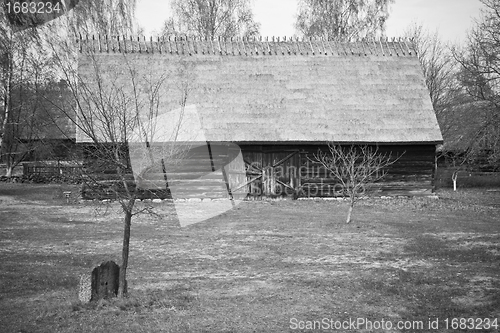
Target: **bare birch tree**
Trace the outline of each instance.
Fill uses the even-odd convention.
[[[39,127],[38,123],[32,120],[39,116],[39,109],[35,103],[36,95],[33,91],[43,81],[49,78],[44,55],[36,50],[41,46],[41,39],[38,31],[31,29],[15,32],[6,20],[1,19],[0,24],[0,158],[6,162],[7,169],[6,176],[10,177],[13,169],[22,159],[26,152],[18,149],[27,146],[19,142],[23,139],[30,139],[34,138]],[[0,5],[0,18],[4,15],[4,7]]]
[[[76,6],[70,18],[72,22],[73,32],[85,34],[98,34],[112,36],[131,34],[135,32],[135,13],[137,0],[102,0],[98,1],[90,0],[80,0]]]
[[[349,208],[346,220],[346,223],[350,223],[353,210],[355,203],[366,190],[368,186],[380,180],[386,176],[387,172],[386,168],[396,162],[401,156],[396,158],[392,158],[391,154],[383,154],[378,152],[378,147],[374,148],[366,145],[358,146],[353,145],[346,147],[341,146],[334,143],[328,143],[329,150],[326,152],[319,150],[310,161],[321,165],[329,171],[331,176],[341,183],[344,194],[349,197]]]
[[[346,40],[354,38],[384,36],[386,23],[389,16],[389,5],[395,0],[300,0],[298,14],[295,26],[298,32],[304,36],[309,37],[325,37]]]
[[[7,137],[8,126],[11,115],[11,94],[14,78],[13,50],[14,48],[13,33],[12,29],[8,25],[6,21],[0,20],[0,100],[0,119],[1,123],[0,132],[0,154],[2,153]],[[0,7],[0,15],[3,15],[3,7]]]
[[[193,36],[210,39],[218,37],[228,38],[237,37],[249,37],[258,35],[259,31],[259,25],[255,20],[251,8],[251,0],[172,0],[173,17],[165,22],[162,34],[167,36],[172,34],[177,35]]]

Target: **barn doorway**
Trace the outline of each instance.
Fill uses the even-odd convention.
[[[289,196],[293,196],[300,186],[299,159],[299,150],[270,150],[262,151],[243,151],[243,157],[245,164],[246,175],[247,181],[245,185],[248,192],[251,197],[260,197],[264,196],[268,197]]]

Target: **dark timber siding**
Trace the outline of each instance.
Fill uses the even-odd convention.
[[[272,166],[284,159],[286,160],[278,166],[276,173],[276,179],[297,189],[302,188],[300,196],[333,196],[340,195],[338,181],[330,176],[324,168],[310,161],[318,150],[327,151],[328,147],[324,145],[299,145],[295,146],[287,145],[267,145],[253,146],[241,145],[244,158],[246,163],[253,161],[256,166],[267,167]],[[399,157],[399,160],[388,168],[386,177],[381,181],[373,185],[367,192],[378,195],[427,195],[433,192],[433,176],[435,165],[435,145],[383,145],[378,148],[380,153],[390,154],[394,158]],[[256,195],[266,192],[265,185],[255,184],[250,192]],[[275,191],[275,195],[290,194],[287,187],[280,184],[282,188]],[[295,150],[297,154],[287,159]],[[261,185],[260,192],[256,186]]]
[[[224,149],[212,148],[212,159],[208,163],[206,155],[195,150],[186,156],[180,165],[167,172],[167,181],[170,186],[176,182],[189,180],[188,184],[174,194],[179,197],[190,197],[213,198],[228,197],[225,179],[229,179],[230,183],[247,184],[239,189],[239,193],[249,193],[249,197],[275,196],[324,197],[343,195],[338,181],[330,177],[326,170],[310,160],[319,149],[327,151],[327,145],[272,145],[259,145],[239,144],[245,164],[246,175],[234,172],[224,175],[220,168],[234,157],[234,153]],[[367,189],[367,195],[430,195],[433,191],[433,180],[435,164],[435,145],[380,145],[378,151],[400,159],[388,168],[386,178]],[[156,187],[162,191],[154,191],[155,195],[146,194],[145,197],[169,197],[171,191],[165,190],[165,177],[160,168],[156,167],[147,172],[147,181],[141,185],[149,188]],[[115,179],[112,169],[106,168],[86,168],[93,178],[106,179]],[[93,161],[94,166],[100,164]],[[211,143],[215,147],[218,143]]]

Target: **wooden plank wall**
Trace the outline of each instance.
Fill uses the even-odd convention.
[[[341,195],[341,187],[338,181],[330,176],[324,168],[310,161],[318,150],[327,151],[327,145],[314,145],[280,146],[276,145],[262,146],[251,146],[241,145],[243,155],[247,161],[253,160],[258,161],[265,166],[271,165],[278,160],[285,157],[290,151],[298,150],[299,154],[282,165],[285,170],[279,179],[285,182],[292,183],[294,187],[302,189],[300,196],[313,197],[328,197]],[[433,178],[435,167],[435,145],[385,145],[379,147],[379,152],[383,154],[390,154],[394,158],[400,157],[396,163],[387,168],[387,174],[385,178],[368,189],[366,194],[373,195],[428,195],[432,193],[434,187]],[[254,189],[253,193],[258,194],[260,190]]]
[[[278,196],[328,197],[341,195],[341,188],[338,181],[330,176],[325,169],[309,160],[318,150],[327,151],[327,145],[257,145],[239,144],[246,166],[247,175],[234,168],[224,175],[221,167],[234,158],[235,152],[213,145],[211,161],[203,150],[192,150],[176,167],[168,166],[168,185],[182,184],[182,189],[174,194],[178,197],[219,198],[228,197],[227,182],[231,184],[247,184],[238,189],[239,197],[248,193],[250,197]],[[379,145],[379,152],[389,154],[394,158],[399,157],[398,161],[387,169],[388,173],[384,179],[366,190],[368,195],[430,195],[434,190],[435,145]],[[165,177],[161,167],[157,165],[146,172],[140,187],[150,189],[142,194],[144,198],[153,197],[168,198],[170,194],[165,181]],[[94,179],[111,180],[116,179],[116,171],[97,161],[93,155],[87,153],[86,170]],[[130,169],[130,177],[131,187],[135,185]],[[273,164],[275,177],[270,177]],[[290,188],[301,189],[301,191],[294,191]],[[254,177],[256,181],[248,183]],[[101,191],[101,195],[107,191]]]
[[[158,155],[158,163],[145,169],[141,178],[135,181],[132,172],[132,167],[128,149],[124,149],[124,160],[128,165],[126,176],[128,186],[133,190],[138,186],[141,190],[137,192],[139,198],[170,198],[174,196],[178,198],[228,198],[228,191],[222,167],[234,158],[234,152],[223,145],[210,145],[211,153],[205,145],[194,148],[177,149],[178,156],[164,160],[163,165]],[[102,198],[111,198],[120,186],[116,168],[108,163],[103,162],[93,148],[90,146],[86,148],[84,170],[89,180],[89,185],[84,193],[85,199]],[[242,174],[232,173],[233,181],[243,182],[246,175]]]

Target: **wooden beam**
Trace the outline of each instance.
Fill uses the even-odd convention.
[[[248,181],[242,185],[241,185],[232,191],[235,192],[240,189],[247,185],[251,184],[251,183],[260,178],[262,178],[262,175],[260,175]]]
[[[273,168],[281,164],[298,153],[298,151],[294,151],[294,152],[290,154],[281,160],[277,162],[273,165],[272,164],[272,168]]]

